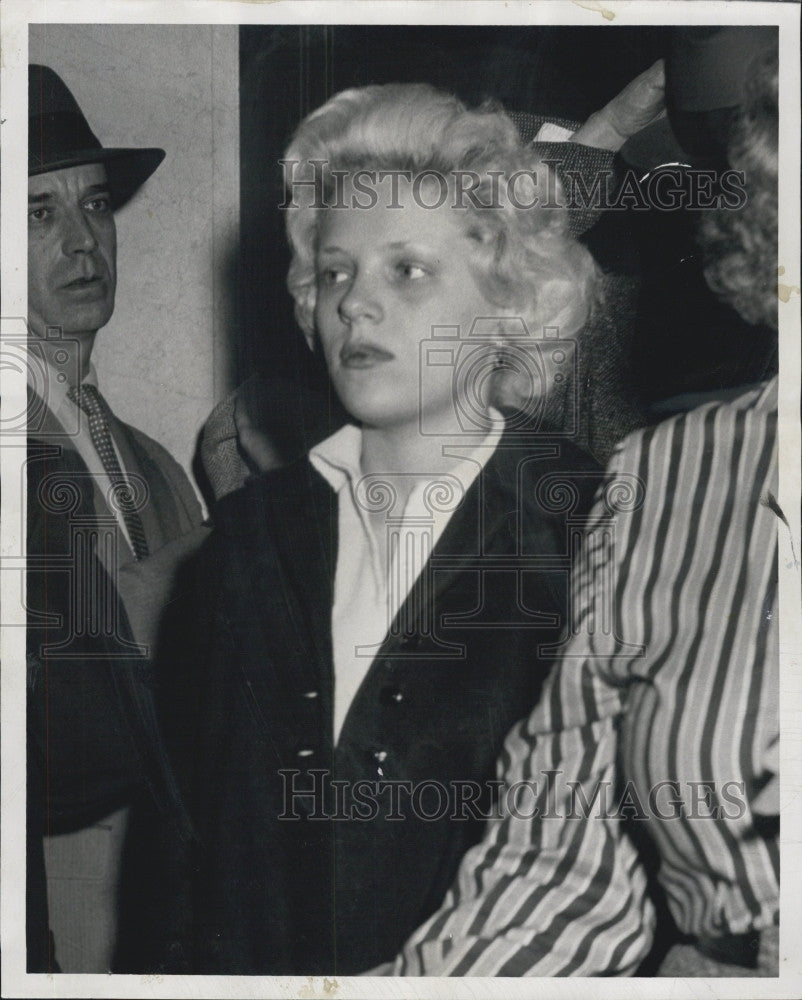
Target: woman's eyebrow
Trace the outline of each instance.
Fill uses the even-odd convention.
[[[413,250],[417,252],[425,252],[425,248],[416,243],[412,240],[402,240],[382,244],[381,249],[390,251]],[[337,245],[327,245],[317,249],[317,255],[340,253],[347,254],[350,252],[344,248]]]

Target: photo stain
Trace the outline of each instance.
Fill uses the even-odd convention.
[[[800,286],[788,285],[778,281],[777,290],[778,297],[783,303],[787,303],[789,301],[792,294],[800,294]],[[782,265],[778,267],[778,277],[782,277],[785,273],[785,269]]]
[[[301,988],[297,993],[299,1000],[315,1000],[315,998],[328,997],[334,997],[339,991],[340,985],[337,979],[324,977],[322,984],[322,991],[321,993],[315,983],[315,978],[311,976],[307,976],[307,986]]]
[[[598,0],[571,0],[576,5],[587,10],[600,13],[605,20],[612,21],[616,17],[615,12],[602,6]]]

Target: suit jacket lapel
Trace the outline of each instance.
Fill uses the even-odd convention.
[[[276,504],[275,534],[280,560],[288,579],[292,593],[297,594],[317,646],[319,655],[330,655],[331,612],[333,604],[334,569],[336,561],[338,518],[337,497],[308,461],[304,460],[300,465],[296,493],[290,490],[287,495],[287,502]],[[303,516],[298,516],[299,510],[303,511]]]
[[[28,423],[28,439],[32,441],[40,440],[75,451],[74,438],[57,418],[41,397],[28,385],[27,393]]]
[[[138,511],[150,550],[155,551],[172,539],[183,533],[170,486],[161,468],[138,443],[130,428],[112,415],[111,430],[126,473],[141,479],[147,500]],[[35,417],[35,428],[28,433],[32,440],[39,439],[55,444],[74,453],[81,474],[91,479],[89,471],[75,446],[73,437],[52,412],[33,391],[29,389],[29,412]],[[91,484],[94,507],[98,518],[115,517],[94,480]],[[116,556],[118,566],[133,562],[133,554],[121,529],[117,534]]]
[[[99,656],[98,668],[107,670],[121,711],[128,724],[134,750],[143,764],[145,779],[160,806],[172,805],[179,820],[184,823],[188,822],[179,802],[174,780],[161,743],[149,686],[143,682],[146,673],[139,649],[132,640],[124,608],[120,603],[122,619],[119,624],[123,633],[116,638],[122,645],[104,650]],[[96,517],[114,518],[91,475],[69,432],[36,394],[29,389],[29,422],[28,441],[29,461],[39,458],[48,464],[41,471],[42,475],[77,479],[79,491],[91,490],[91,502],[87,506],[93,509]],[[113,587],[116,578],[101,544],[95,554]],[[118,531],[118,554],[128,562],[133,556]],[[37,502],[29,495],[28,504]],[[32,525],[29,520],[29,539]],[[120,655],[127,651],[131,656]],[[35,555],[47,555],[36,551]]]
[[[518,495],[516,473],[520,449],[508,450],[503,438],[499,446],[472,484],[459,508],[453,514],[433,552],[432,564],[435,569],[433,583],[435,600],[468,568],[479,565],[482,557],[501,554],[515,555],[518,524]]]
[[[169,486],[160,468],[137,443],[135,438],[126,425],[117,419],[113,419],[111,429],[122,459],[123,467],[128,475],[140,477],[145,485],[147,500],[138,510],[150,552],[154,552],[169,541],[181,534],[174,503]],[[135,494],[137,484],[133,483]]]
[[[505,435],[496,450],[468,490],[462,503],[452,516],[436,546],[428,565],[421,574],[397,616],[391,631],[398,631],[412,608],[421,608],[426,601],[436,610],[446,592],[455,585],[475,586],[464,572],[480,568],[483,557],[514,556],[532,552],[551,553],[555,550],[554,527],[546,516],[526,509],[531,506],[522,495],[521,473],[526,464],[541,458],[552,469],[559,455],[559,446],[549,441],[519,445]]]
[[[44,463],[42,470],[42,478],[51,477],[77,479],[77,486],[83,496],[91,499],[91,505],[98,520],[116,521],[114,513],[109,507],[103,492],[90,472],[83,457],[76,447],[74,435],[62,424],[51,410],[34,391],[28,388],[29,433],[29,461],[33,456],[33,447],[37,441],[43,442],[47,449],[38,456]],[[122,533],[119,529],[116,533],[115,559],[118,566],[131,561],[134,557]],[[113,580],[117,568],[110,564],[112,555],[107,546],[100,544],[97,550],[97,556]]]

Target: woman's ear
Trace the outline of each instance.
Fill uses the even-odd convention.
[[[492,339],[493,348],[498,352],[502,351],[506,339],[503,319],[499,317]]]
[[[561,336],[573,336],[585,323],[589,309],[589,304],[583,297],[579,296],[573,283],[564,278],[554,278],[543,282],[538,289],[536,314],[537,329],[533,331],[535,336],[540,336],[543,327],[558,328]]]
[[[527,335],[529,331],[526,322],[521,315],[519,309],[510,306],[498,309],[498,319],[493,340],[494,345],[502,349],[511,339],[520,340],[522,335]]]
[[[296,291],[295,308],[295,317],[305,337],[307,344],[311,351],[315,351],[317,342],[314,320],[314,313],[316,298],[316,287],[312,284]]]

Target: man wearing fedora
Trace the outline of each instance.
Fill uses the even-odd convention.
[[[153,714],[149,655],[158,624],[159,603],[182,553],[192,546],[201,518],[200,506],[185,473],[159,444],[117,419],[100,392],[91,358],[97,332],[112,318],[117,280],[115,215],[165,158],[162,149],[104,148],[94,135],[71,92],[52,68],[34,65],[29,67],[28,321],[30,336],[28,447],[27,603],[28,613],[27,955],[28,971],[108,972],[113,964],[117,932],[122,850],[129,818],[144,810],[158,822],[174,822],[180,811]]]

